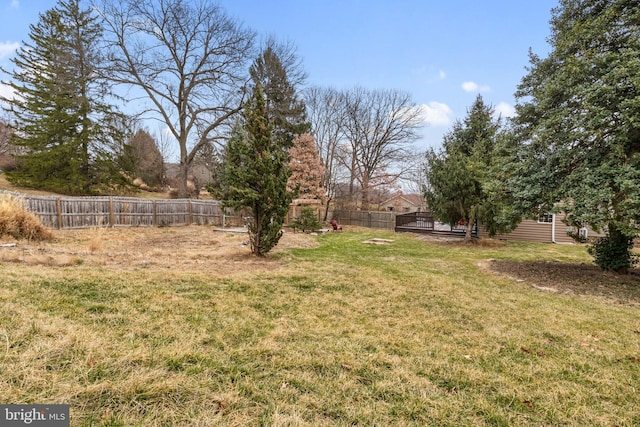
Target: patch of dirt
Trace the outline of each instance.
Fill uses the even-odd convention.
[[[475,239],[469,242],[465,242],[463,238],[465,236],[452,236],[433,234],[421,234],[416,237],[421,240],[427,240],[433,243],[440,244],[464,246],[474,246],[494,248],[506,246],[507,242],[503,240],[487,238]]]
[[[15,243],[15,245],[0,246],[0,262],[11,262],[29,265],[39,265],[52,266],[94,265],[116,270],[133,270],[137,269],[168,270],[228,274],[241,270],[270,269],[277,268],[281,264],[275,255],[287,248],[310,248],[317,244],[312,236],[300,233],[285,232],[276,247],[264,257],[257,257],[251,254],[247,233],[219,231],[211,227],[201,226],[157,228],[150,227],[128,228],[102,228],[54,231],[54,240],[48,242],[32,243],[21,241],[4,240],[0,243]]]
[[[527,284],[542,291],[596,296],[605,298],[619,303],[636,305],[640,305],[640,269],[634,269],[630,274],[620,275],[610,272],[602,271],[598,266],[581,263],[549,262],[542,261],[530,262],[525,262],[502,260],[490,260],[480,266],[493,272]]]
[[[361,242],[364,244],[382,245],[386,245],[390,244],[394,242],[394,240],[379,238],[374,238]]]

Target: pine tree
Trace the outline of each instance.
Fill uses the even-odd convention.
[[[324,203],[326,200],[326,192],[322,185],[324,173],[324,167],[320,159],[316,145],[313,136],[305,134],[295,138],[293,146],[289,151],[289,167],[292,172],[288,182],[288,189],[291,191],[298,190],[298,197],[304,199],[315,199]]]
[[[282,227],[291,202],[296,194],[287,189],[287,182],[291,173],[287,165],[288,161],[286,148],[282,144],[282,139],[274,137],[267,114],[264,95],[259,83],[245,108],[243,124],[237,123],[226,146],[220,181],[220,190],[215,194],[223,200],[224,205],[239,210],[244,208],[250,210],[251,216],[248,227],[252,253],[258,256],[263,256],[277,244],[282,235]]]
[[[11,99],[3,98],[15,119],[12,143],[25,148],[25,154],[20,156],[18,169],[8,175],[10,180],[21,185],[74,194],[88,194],[111,189],[126,182],[114,164],[114,145],[121,141],[121,136],[114,125],[122,117],[104,102],[108,90],[97,68],[100,62],[100,53],[97,47],[101,34],[101,27],[90,10],[80,11],[79,0],[60,1],[55,7],[40,15],[39,22],[30,26],[31,43],[20,49],[13,60],[16,69],[10,73],[12,80],[8,83],[17,96]]]
[[[499,159],[497,155],[498,137],[500,122],[493,119],[493,109],[485,103],[479,94],[463,122],[458,121],[450,132],[445,135],[442,149],[438,154],[432,149],[427,153],[426,174],[428,186],[425,190],[425,196],[428,205],[438,219],[454,224],[461,220],[467,224],[467,233],[464,240],[470,240],[474,223],[479,219],[488,228],[491,236],[499,231],[505,231],[514,226],[514,222],[500,223],[496,212],[507,208],[496,195],[498,189],[487,184],[496,183],[491,173]]]
[[[290,225],[292,228],[301,230],[304,232],[312,232],[320,229],[322,226],[318,218],[318,212],[314,209],[308,206],[302,208],[299,216],[292,221]]]
[[[263,51],[250,68],[250,74],[255,85],[261,85],[265,98],[265,110],[268,118],[273,127],[273,136],[282,140],[282,144],[287,148],[291,147],[296,136],[309,131],[310,125],[306,117],[306,110],[304,102],[298,97],[295,86],[289,79],[288,72],[293,70],[287,70],[280,56],[287,54],[272,43],[263,50]]]
[[[609,236],[592,250],[596,252],[606,251],[610,255],[594,253],[596,261],[602,268],[624,273],[634,264],[635,260],[629,249],[630,243],[640,232],[640,96],[640,11],[637,0],[560,0],[558,7],[554,9],[551,21],[550,52],[546,59],[531,54],[529,71],[518,87],[515,124],[515,135],[518,143],[513,162],[518,173],[512,184],[517,207],[525,214],[540,205],[551,206],[562,203],[560,207],[566,214],[566,225],[579,228],[588,225],[597,230],[605,230]]]

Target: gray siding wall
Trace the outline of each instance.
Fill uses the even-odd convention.
[[[506,234],[501,234],[493,237],[499,239],[517,241],[548,243],[554,243],[552,231],[552,223],[541,223],[536,220],[527,219],[520,223],[513,232]],[[555,215],[555,243],[570,244],[576,243],[574,239],[567,234],[568,227],[563,221],[565,216],[563,212]],[[603,233],[597,233],[587,226],[588,232],[588,237],[590,238],[603,236]],[[480,237],[487,238],[488,234],[482,226],[480,228]]]

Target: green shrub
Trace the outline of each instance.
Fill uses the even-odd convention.
[[[319,230],[322,226],[318,219],[317,212],[313,208],[309,207],[303,207],[301,210],[300,216],[296,217],[290,224],[294,229],[300,229],[304,232],[308,231],[310,232],[314,231]]]
[[[631,251],[633,247],[633,238],[624,235],[615,229],[605,236],[594,241],[588,249],[589,254],[593,256],[595,264],[601,267],[602,269],[619,273],[626,273],[638,263],[638,256],[633,254]]]

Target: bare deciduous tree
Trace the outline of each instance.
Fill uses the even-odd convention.
[[[315,86],[308,89],[305,93],[305,101],[309,120],[311,124],[311,132],[314,137],[317,148],[325,169],[322,184],[327,194],[328,203],[335,198],[337,187],[342,177],[340,172],[339,152],[338,148],[342,137],[343,110],[342,95],[337,89],[319,87]],[[323,220],[327,219],[329,203]]]
[[[423,125],[422,112],[411,99],[410,94],[396,90],[369,90],[362,88],[356,88],[344,93],[343,131],[350,157],[346,159],[345,166],[350,170],[350,192],[354,193],[356,183],[361,193],[361,209],[366,210],[369,206],[371,189],[376,185],[388,185],[396,181],[403,173],[402,167],[413,154],[412,143],[419,137],[417,132]]]
[[[426,182],[424,171],[425,167],[425,152],[414,151],[413,153],[400,168],[404,172],[400,178],[400,187],[408,194],[421,194],[423,193]]]
[[[105,70],[115,83],[128,86],[141,91],[149,102],[148,111],[165,124],[177,142],[180,160],[178,197],[186,197],[189,168],[200,148],[220,137],[220,130],[242,107],[248,59],[253,55],[254,33],[227,16],[219,6],[208,0],[94,0],[102,14],[107,35],[108,64]]]

